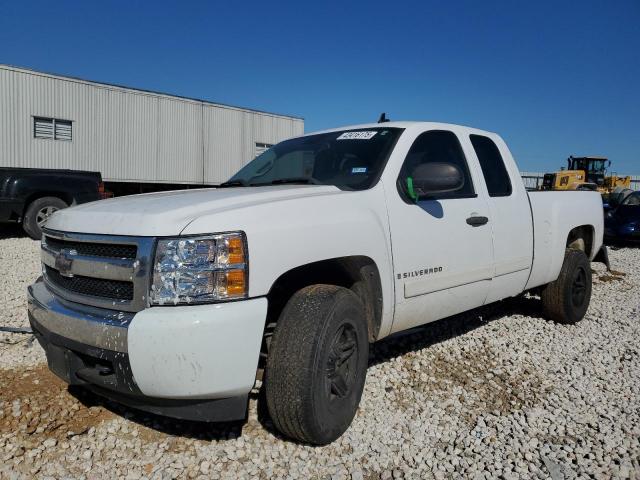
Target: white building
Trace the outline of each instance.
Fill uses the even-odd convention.
[[[304,120],[300,118],[223,105],[211,102],[38,72],[0,64],[0,167],[49,168],[100,171],[105,182],[144,184],[209,185],[223,182],[267,146],[304,132]]]

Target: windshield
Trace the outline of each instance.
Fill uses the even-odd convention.
[[[570,169],[575,170],[583,170],[588,173],[599,174],[604,174],[606,167],[606,160],[602,159],[575,158],[574,158]]]
[[[625,205],[636,206],[640,205],[640,192],[636,192],[627,196],[622,203],[622,205]]]
[[[605,161],[603,160],[593,160],[591,164],[591,171],[594,173],[599,174],[603,174],[605,171]]]
[[[295,138],[279,143],[257,157],[243,168],[226,183],[232,185],[254,186],[284,183],[308,183],[324,185],[334,185],[345,190],[362,190],[370,188],[377,182],[395,143],[403,130],[399,128],[369,128],[365,129],[346,130]]]

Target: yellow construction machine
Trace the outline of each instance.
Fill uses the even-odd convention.
[[[543,178],[542,190],[594,190],[604,194],[610,194],[615,188],[630,188],[631,180],[630,176],[620,177],[614,174],[607,175],[607,170],[611,163],[607,158],[601,157],[576,157],[570,156],[567,161],[567,168],[554,173],[546,173]]]

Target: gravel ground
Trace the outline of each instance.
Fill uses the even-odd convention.
[[[40,242],[24,236],[21,229],[2,226],[0,233],[5,234],[4,238],[0,236],[0,326],[17,327],[29,327],[26,307],[26,289],[41,273],[41,268],[39,252]],[[13,334],[7,334],[0,332],[0,368],[6,369],[28,365],[36,365],[46,361],[44,353],[40,347],[32,348],[33,337],[29,336]]]
[[[352,426],[338,442],[326,447],[309,447],[280,439],[264,415],[257,393],[253,395],[248,423],[210,426],[169,420],[127,409],[66,385],[48,372],[41,349],[21,335],[0,333],[0,478],[64,477],[71,478],[313,478],[395,479],[408,478],[640,478],[640,288],[640,248],[611,251],[614,275],[594,264],[594,293],[587,317],[577,326],[556,325],[541,318],[536,298],[516,299],[437,323],[374,345],[362,405]],[[25,287],[39,275],[38,243],[25,238],[0,238],[0,325],[26,326]]]

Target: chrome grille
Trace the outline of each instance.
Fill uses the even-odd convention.
[[[45,230],[41,253],[43,265],[43,275],[46,285],[52,293],[72,302],[122,311],[138,312],[148,306],[148,292],[154,242],[154,238],[69,233]]]
[[[54,237],[47,237],[46,243],[51,249],[59,251],[64,248],[77,251],[79,255],[92,256],[110,258],[118,258],[135,259],[137,252],[137,246],[133,245],[126,245],[91,243],[63,240],[58,239]]]
[[[133,282],[103,279],[80,276],[67,277],[62,275],[55,269],[45,265],[46,275],[49,281],[57,287],[67,290],[74,293],[120,300],[133,300]]]

